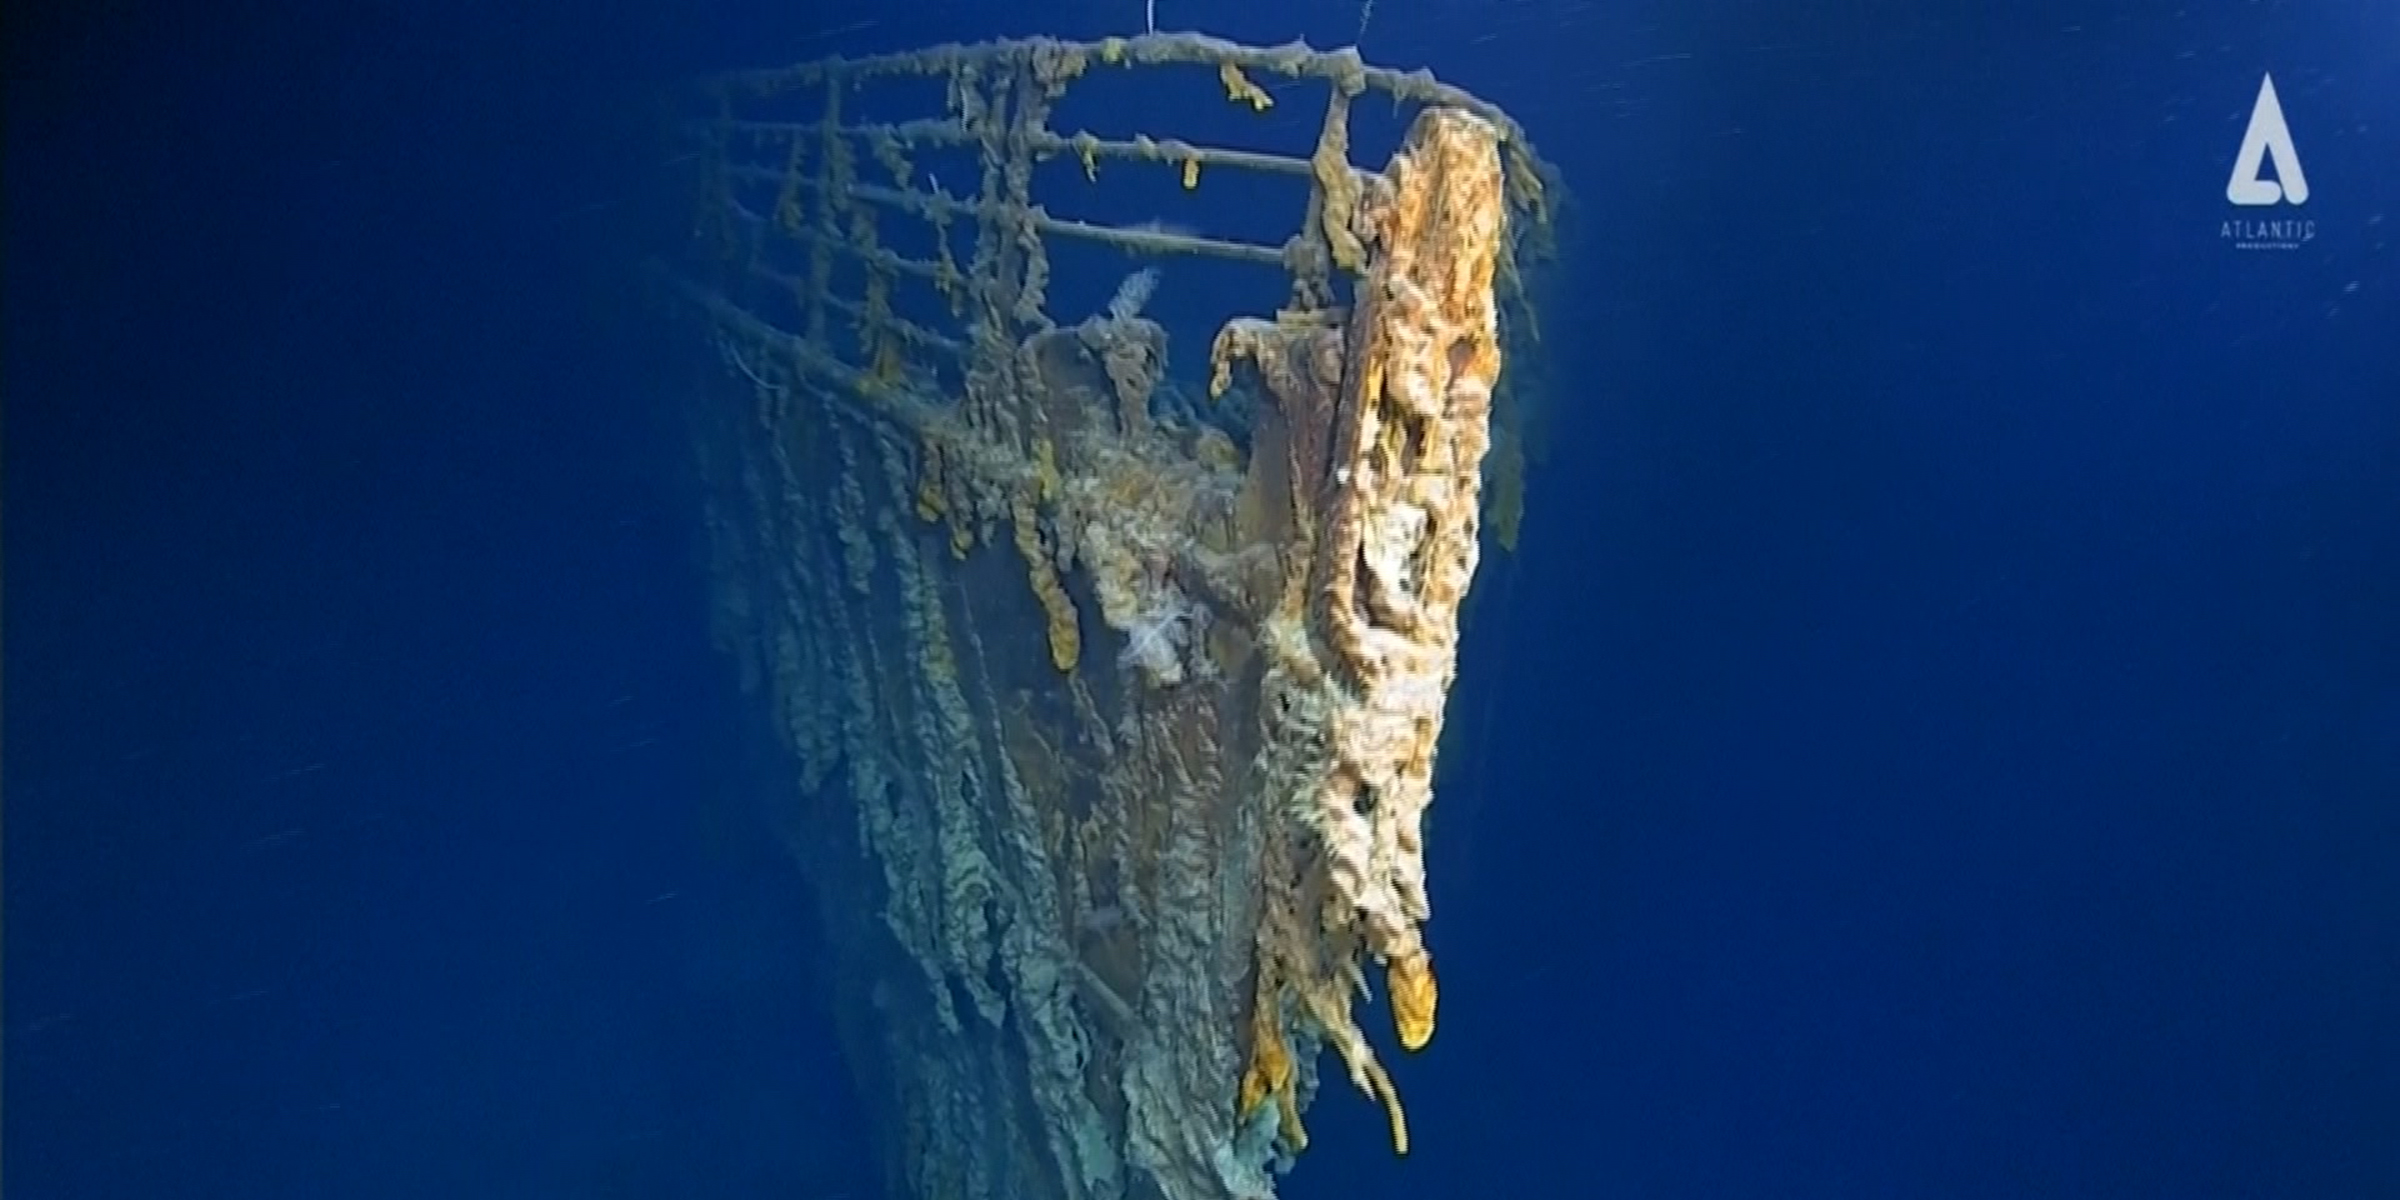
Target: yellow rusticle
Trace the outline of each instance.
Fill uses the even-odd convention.
[[[1048,640],[1053,664],[1060,672],[1072,672],[1080,658],[1081,646],[1077,612],[1059,579],[1049,553],[1043,545],[1035,507],[1030,498],[1019,497],[1011,508],[1016,546],[1026,562],[1030,584],[1046,615]]]
[[[1262,996],[1263,1016],[1254,1021],[1251,1056],[1241,1081],[1238,1116],[1246,1120],[1261,1104],[1271,1101],[1277,1105],[1278,1139],[1293,1153],[1306,1149],[1308,1138],[1298,1109],[1297,1076],[1285,1034],[1274,1019],[1272,1005]]]
[[[1274,102],[1272,96],[1248,79],[1237,63],[1228,60],[1219,64],[1219,77],[1225,88],[1229,99],[1238,103],[1249,103],[1255,111],[1262,112],[1272,107]]]
[[[1034,468],[1034,499],[1039,503],[1049,503],[1057,497],[1061,487],[1061,481],[1057,463],[1054,443],[1046,438],[1037,438],[1033,446]]]
[[[1428,1044],[1434,1032],[1437,990],[1429,953],[1420,953],[1395,959],[1386,966],[1386,981],[1397,1035],[1404,1049],[1416,1051]]]

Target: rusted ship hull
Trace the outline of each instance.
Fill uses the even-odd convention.
[[[1423,1048],[1437,1008],[1421,837],[1466,596],[1478,565],[1515,251],[1544,212],[1541,170],[1506,117],[1423,76],[1369,71],[1353,55],[1247,48],[1181,34],[1092,44],[1000,42],[718,80],[696,254],[675,285],[716,355],[697,428],[710,493],[718,636],[783,733],[795,779],[773,809],[820,891],[845,1035],[889,1163],[894,1196],[1255,1198],[1303,1146],[1321,1058],[1386,1108],[1398,1150],[1409,1133],[1375,1043]],[[1029,163],[1061,153],[1275,170],[1310,180],[1309,207],[1279,248],[1060,221],[1035,202]],[[1233,101],[1265,99],[1246,72],[1322,82],[1329,99],[1313,152],[1287,158],[1049,131],[1051,103],[1085,72],[1213,63]],[[1070,325],[1045,315],[1045,239],[1065,235],[1131,251],[1271,261],[1289,277],[1289,305],[1217,326],[1205,381],[1170,376],[1168,329],[1141,314],[1153,276],[1134,275],[1106,311]],[[1347,162],[1350,98],[1377,87],[1422,106],[1398,154],[1376,172]],[[870,126],[842,114],[860,78],[939,77],[949,98],[943,119]],[[982,165],[971,195],[912,185],[903,154],[918,144],[968,148]],[[878,223],[905,218],[942,230],[937,255],[888,249]],[[953,323],[909,318],[891,298],[911,286],[940,295]],[[807,121],[754,120],[745,108],[795,94],[819,100]],[[858,147],[893,168],[890,188],[861,181]],[[1389,1008],[1389,1034],[1370,1035],[1358,1018],[1369,997]]]

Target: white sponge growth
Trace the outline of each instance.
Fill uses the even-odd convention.
[[[1118,659],[1121,667],[1140,669],[1153,685],[1165,687],[1181,683],[1186,678],[1185,655],[1198,641],[1207,620],[1206,611],[1170,582],[1148,589],[1145,605],[1123,629],[1128,640]]]

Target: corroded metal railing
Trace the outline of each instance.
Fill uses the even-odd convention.
[[[1161,35],[1087,43],[1008,41],[734,74],[711,81],[695,253],[676,282],[724,367],[703,403],[719,638],[772,703],[799,777],[778,818],[823,893],[847,1040],[886,1138],[895,1195],[1216,1198],[1271,1195],[1270,1170],[1300,1151],[1321,1048],[1388,1111],[1397,1148],[1408,1143],[1396,1088],[1352,1011],[1378,966],[1400,1045],[1425,1046],[1436,1010],[1420,828],[1484,523],[1513,536],[1520,460],[1501,357],[1530,330],[1516,264],[1534,255],[1547,222],[1548,174],[1506,114],[1429,76],[1366,67],[1355,54]],[[1228,99],[1263,111],[1277,100],[1254,79],[1317,81],[1327,96],[1313,146],[1292,155],[1049,129],[1056,102],[1089,72],[1212,65]],[[1036,163],[1162,162],[1193,187],[1203,172],[1273,173],[1307,182],[1307,202],[1280,246],[1057,217],[1035,195]],[[1142,314],[1157,274],[1136,270],[1102,313],[1063,326],[1048,314],[1049,247],[1072,241],[1148,260],[1199,255],[1282,272],[1289,299],[1271,316],[1223,314],[1204,381],[1169,375],[1167,328]],[[1403,147],[1380,172],[1349,162],[1349,107],[1368,91],[1417,107]],[[942,82],[945,115],[879,122],[845,112],[866,83],[911,77]],[[954,195],[910,159],[930,150],[974,155],[972,189]]]

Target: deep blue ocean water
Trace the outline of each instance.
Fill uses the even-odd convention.
[[[1372,1105],[1331,1092],[1286,1196],[2369,1198],[2400,1195],[2400,45],[2400,8],[2374,1],[1970,5],[1381,0],[1360,39],[1372,61],[1429,68],[1513,111],[1573,192],[1545,322],[1540,452],[1520,554],[1486,563],[1431,835],[1443,1033],[1397,1066],[1417,1149],[1394,1161]],[[751,817],[763,729],[706,643],[674,411],[652,385],[671,333],[628,276],[673,200],[657,96],[701,71],[1000,35],[1137,33],[1139,2],[872,6],[119,2],[11,8],[5,183],[5,1185],[11,1198],[867,1197],[874,1181],[816,994],[802,885]],[[2269,74],[2310,184],[2297,249],[2237,249],[2226,180]],[[1157,3],[1159,26],[1335,46],[1362,35],[1354,4]]]

